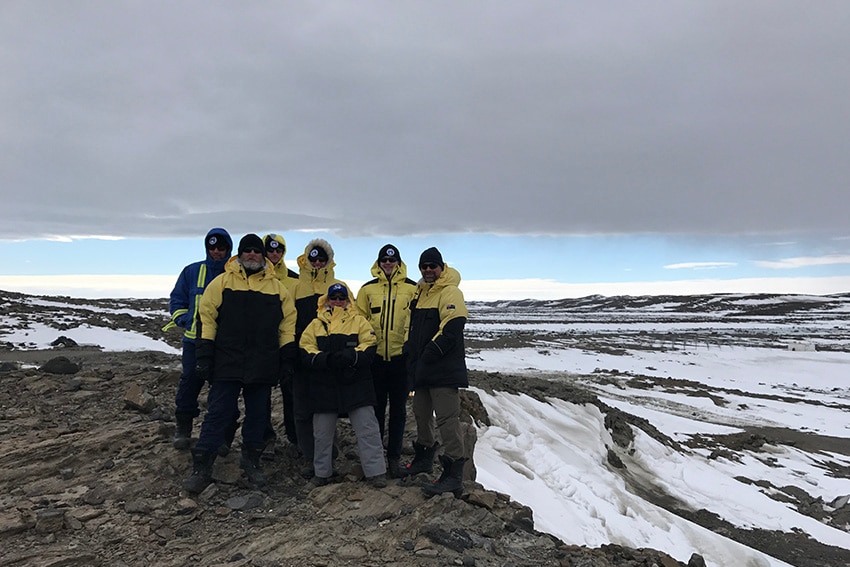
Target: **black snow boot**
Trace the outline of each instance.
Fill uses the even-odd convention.
[[[190,493],[195,494],[201,493],[208,485],[212,483],[212,470],[214,461],[217,455],[213,452],[193,449],[192,453],[193,471],[191,476],[183,481],[182,485],[185,490]]]
[[[436,443],[431,447],[427,447],[415,441],[413,445],[415,453],[413,461],[405,466],[407,467],[402,470],[404,476],[410,476],[422,473],[431,473],[433,470],[433,463],[434,457],[438,444]]]
[[[365,478],[366,483],[370,485],[375,488],[386,488],[388,484],[386,474],[381,474]]]
[[[262,458],[265,460],[274,460],[276,444],[277,446],[278,437],[273,428],[269,427],[268,426],[263,436],[263,447]]]
[[[427,497],[430,497],[447,492],[452,492],[456,498],[460,498],[463,493],[463,470],[466,459],[462,458],[454,460],[442,454],[439,458],[443,468],[443,471],[439,479],[433,483],[422,487],[423,491]]]
[[[243,447],[240,462],[240,466],[243,470],[248,481],[250,483],[258,488],[262,488],[267,485],[267,481],[262,473],[260,460],[263,450],[262,448],[249,448]]]
[[[390,478],[401,478],[406,476],[405,468],[401,466],[399,458],[394,457],[392,458],[388,458],[387,475]]]
[[[224,435],[224,443],[217,449],[218,456],[223,457],[227,456],[230,452],[235,435],[240,423],[236,421],[226,428]]]
[[[175,415],[176,427],[172,443],[174,448],[180,450],[185,450],[190,448],[193,425],[193,417],[189,414],[181,414],[179,413]]]

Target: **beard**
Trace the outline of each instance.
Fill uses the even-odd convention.
[[[239,263],[244,267],[246,271],[253,272],[257,272],[261,270],[265,267],[265,259],[255,261],[244,259],[238,259]]]

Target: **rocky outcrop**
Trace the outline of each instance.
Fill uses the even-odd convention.
[[[426,477],[390,481],[388,488],[376,489],[362,482],[353,434],[342,419],[337,475],[333,483],[316,489],[298,474],[302,464],[292,446],[280,445],[262,461],[269,485],[262,493],[247,485],[241,475],[238,451],[217,460],[212,474],[216,482],[194,499],[182,491],[179,482],[190,473],[189,453],[174,451],[170,442],[174,427],[170,409],[179,372],[179,357],[156,353],[87,354],[87,364],[72,377],[33,369],[12,369],[0,381],[0,398],[16,402],[4,405],[0,417],[0,535],[4,543],[4,566],[174,565],[301,566],[362,565],[583,566],[684,565],[659,552],[607,546],[595,550],[570,545],[534,529],[533,510],[467,479],[461,500],[449,494],[426,499],[419,487]],[[473,420],[488,419],[476,395],[464,395],[468,429],[474,436]]]

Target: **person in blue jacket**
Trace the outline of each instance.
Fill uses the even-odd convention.
[[[198,397],[205,382],[196,377],[197,310],[202,296],[208,284],[216,277],[224,272],[225,266],[231,255],[233,243],[230,234],[223,228],[211,228],[205,238],[206,256],[204,260],[192,263],[183,268],[170,295],[171,321],[164,327],[163,332],[177,326],[184,329],[182,341],[182,370],[177,389],[175,401],[175,415],[176,427],[173,443],[174,448],[186,450],[190,447],[194,419],[200,415]]]

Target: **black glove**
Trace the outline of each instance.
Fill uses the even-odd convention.
[[[434,363],[443,357],[443,353],[435,342],[431,341],[426,346],[423,350],[422,354],[420,358],[421,362],[428,364]]]
[[[279,383],[282,385],[291,385],[294,378],[295,373],[294,368],[292,364],[286,364],[280,366]]]
[[[214,361],[215,345],[213,341],[206,339],[199,339],[196,343],[196,359],[195,374],[198,379],[204,381],[212,381]]]
[[[204,365],[199,361],[195,369],[195,375],[197,379],[203,382],[211,382],[212,374],[212,370],[211,366]]]
[[[341,368],[346,368],[355,366],[358,359],[358,355],[357,351],[353,348],[347,348],[337,353],[340,360]]]
[[[332,352],[327,355],[326,362],[328,368],[333,370],[337,370],[341,369],[345,367],[345,362],[342,356],[342,351],[335,351],[337,352]]]
[[[329,353],[322,351],[318,353],[314,354],[307,353],[306,351],[301,351],[301,366],[304,368],[311,368],[320,370],[329,369],[328,361]]]
[[[295,357],[297,353],[294,343],[290,343],[279,348],[279,380],[281,384],[291,383],[294,375]]]

